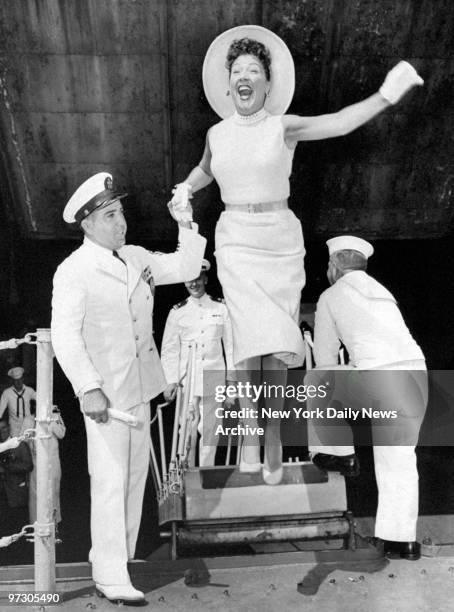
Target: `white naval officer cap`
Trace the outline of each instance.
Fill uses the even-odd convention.
[[[334,253],[341,250],[354,250],[359,252],[367,259],[373,254],[374,250],[373,246],[370,243],[363,239],[355,236],[344,235],[330,239],[325,243],[327,244],[330,256]]]
[[[207,259],[203,259],[202,262],[201,268],[201,272],[206,272],[210,270],[211,266],[210,262]]]
[[[15,367],[10,369],[7,373],[8,377],[13,378],[11,379],[17,380],[23,377],[24,372],[24,368],[20,367]]]
[[[74,193],[69,200],[64,209],[63,216],[64,221],[68,223],[79,223],[95,210],[101,208],[110,204],[114,201],[124,197],[128,194],[114,189],[112,175],[106,172],[100,172],[87,179]]]

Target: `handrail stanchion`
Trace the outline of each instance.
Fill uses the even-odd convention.
[[[229,434],[228,439],[226,456],[225,465],[229,465],[230,463],[231,454],[232,442],[232,436],[233,435]]]
[[[188,394],[189,398],[187,410],[187,423],[190,417],[189,427],[186,426],[184,449],[184,455],[183,457],[186,461],[190,454],[193,446],[197,442],[192,439],[194,428],[197,436],[197,433],[194,424],[196,418],[195,411],[194,392],[195,384],[196,362],[196,352],[197,346],[194,341],[191,347],[192,360],[191,358],[191,369],[190,373]]]
[[[313,369],[313,363],[312,352],[311,348],[313,345],[310,332],[306,331],[304,333],[304,337],[306,366],[306,370],[310,370]]]
[[[193,393],[195,377],[195,366],[196,344],[194,341],[191,346],[188,360],[187,381],[184,391],[184,396],[182,420],[178,450],[178,454],[182,460],[186,457],[186,451],[188,420],[191,410],[193,407]]]
[[[176,397],[174,418],[173,433],[172,440],[171,457],[170,461],[173,466],[175,464],[177,451],[178,433],[179,428],[181,407],[182,395],[182,388],[180,384],[179,384],[177,389],[177,393]]]
[[[154,471],[156,480],[157,481],[158,495],[160,495],[162,491],[162,482],[160,474],[153,441],[152,437],[152,433],[150,430],[150,451],[152,462],[152,467]]]
[[[159,431],[159,438],[161,458],[162,472],[162,478],[164,483],[166,482],[167,478],[166,454],[165,449],[165,443],[163,426],[162,407],[168,405],[165,403],[157,406],[158,425]]]
[[[243,435],[239,434],[238,437],[237,450],[236,461],[236,465],[239,466],[241,459],[242,450],[243,442]]]
[[[51,343],[50,329],[38,329],[36,333],[37,357],[37,391],[36,414],[36,467],[37,489],[37,519],[35,524],[34,543],[34,585],[35,591],[55,592],[56,579],[55,558],[55,526],[53,514],[53,508],[50,461],[50,421],[52,417],[53,401],[52,397],[53,379],[53,351]]]

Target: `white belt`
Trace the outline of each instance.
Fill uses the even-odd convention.
[[[286,200],[281,201],[269,202],[262,203],[237,204],[225,204],[225,211],[252,213],[260,213],[288,209],[288,204]]]

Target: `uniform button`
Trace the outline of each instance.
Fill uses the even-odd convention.
[[[149,300],[150,298],[150,297],[148,294],[146,299]]]
[[[135,337],[136,340],[139,340],[139,336],[137,334]]]
[[[137,320],[137,317],[134,317],[133,320],[133,322],[137,322],[138,318]]]
[[[132,303],[132,299],[130,297],[129,302],[130,305]]]
[[[137,354],[136,352],[136,358],[140,357],[139,356],[138,352]]]

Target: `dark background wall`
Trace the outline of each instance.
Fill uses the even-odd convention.
[[[295,59],[296,89],[290,112],[310,114],[334,111],[377,90],[387,70],[400,58],[411,60],[426,80],[425,86],[410,93],[403,102],[347,137],[298,145],[294,164],[290,205],[303,224],[308,253],[308,283],[303,300],[315,301],[324,283],[325,239],[347,231],[374,240],[377,252],[371,267],[396,293],[432,363],[444,368],[450,360],[449,308],[438,308],[437,295],[447,304],[453,209],[453,171],[454,4],[446,0],[308,0],[301,2],[278,0],[133,0],[6,0],[0,4],[0,135],[2,139],[0,173],[0,281],[2,289],[0,332],[10,333],[30,317],[48,325],[52,275],[58,262],[77,245],[78,233],[65,225],[60,214],[69,195],[87,177],[100,170],[111,170],[117,183],[130,193],[127,203],[129,241],[160,250],[173,250],[177,231],[165,208],[172,184],[185,176],[200,158],[207,128],[217,120],[203,94],[201,67],[206,49],[217,34],[240,23],[264,24],[285,39]],[[208,255],[212,254],[214,226],[222,208],[215,184],[195,196],[195,217],[210,241]],[[158,299],[156,332],[159,337],[162,314],[181,294],[181,289],[163,288]],[[422,295],[416,290],[425,281]],[[430,312],[438,309],[437,320]]]
[[[33,238],[60,239],[72,235],[61,219],[61,209],[69,194],[90,174],[108,167],[118,183],[130,192],[131,239],[172,240],[174,229],[164,207],[171,185],[186,174],[201,156],[206,130],[216,119],[203,94],[201,67],[207,48],[217,34],[240,23],[262,24],[283,37],[295,58],[296,90],[290,111],[303,115],[331,112],[376,92],[388,70],[400,59],[410,59],[426,80],[426,86],[410,93],[405,101],[346,138],[299,145],[293,172],[292,207],[303,222],[308,238],[355,230],[371,238],[425,238],[446,236],[452,228],[452,191],[453,179],[452,144],[454,67],[452,37],[454,5],[448,0],[308,0],[301,2],[278,0],[80,0],[4,0],[0,5],[0,127],[3,140],[3,193],[24,233]],[[211,235],[219,210],[217,190],[213,187],[196,199],[203,230]]]
[[[454,360],[453,180],[454,3],[448,0],[309,0],[303,1],[265,0],[5,0],[0,3],[0,302],[0,333],[5,339],[50,323],[51,280],[57,264],[78,245],[79,236],[63,224],[61,212],[71,192],[90,175],[107,169],[130,194],[126,202],[130,241],[157,250],[174,250],[177,232],[165,209],[171,187],[200,160],[207,128],[217,120],[202,94],[201,68],[206,49],[217,34],[238,24],[251,23],[267,26],[285,39],[295,59],[296,89],[290,112],[309,115],[333,111],[375,92],[387,71],[399,58],[412,61],[427,84],[408,95],[405,101],[345,138],[299,145],[295,158],[290,205],[302,222],[306,241],[308,282],[303,294],[304,302],[315,302],[326,285],[326,239],[339,233],[355,233],[373,241],[376,251],[369,270],[394,293],[412,332],[423,348],[431,368],[452,369]],[[64,478],[62,488],[66,559],[84,558],[88,544],[88,487],[82,422],[69,385],[56,367],[55,396],[70,430],[62,445]],[[452,512],[454,498],[444,484],[450,476],[451,450],[424,449],[421,466],[422,512]],[[214,226],[222,209],[216,185],[195,198],[195,217],[209,241],[207,253],[212,260]],[[376,487],[369,468],[364,480],[350,486],[351,503],[356,514],[373,514]],[[159,344],[168,308],[186,295],[183,286],[159,288],[156,295],[155,332]],[[4,373],[11,364],[26,363],[32,383],[33,356],[28,348],[0,354],[0,386],[8,383]],[[157,543],[154,495],[148,490],[142,545],[145,551]],[[213,269],[210,291],[221,294]],[[367,452],[364,465],[371,467]]]

